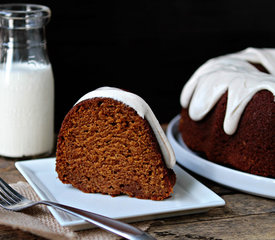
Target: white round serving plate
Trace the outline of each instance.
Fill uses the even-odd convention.
[[[263,177],[243,172],[219,165],[211,162],[201,157],[197,154],[189,149],[184,143],[178,129],[179,123],[180,115],[178,115],[172,119],[168,126],[167,131],[167,136],[174,150],[176,157],[178,163],[195,173],[200,175],[206,178],[228,187],[232,188],[251,194],[268,198],[275,199],[275,179]]]

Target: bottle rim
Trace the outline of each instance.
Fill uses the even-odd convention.
[[[10,3],[6,3],[8,4],[0,4],[0,27],[13,28],[32,28],[41,27],[46,24],[49,20],[51,16],[51,11],[49,7],[43,5],[35,4]]]

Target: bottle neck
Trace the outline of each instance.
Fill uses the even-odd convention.
[[[16,29],[0,28],[0,64],[9,64],[17,62],[24,62],[40,64],[49,64],[50,62],[48,58],[46,46],[45,28],[20,29]]]
[[[5,65],[10,66],[16,62],[21,62],[35,64],[49,64],[49,62],[46,50],[45,25],[49,22],[51,13],[50,9],[46,6],[34,4],[0,4],[0,60],[1,66]]]
[[[16,29],[0,28],[0,40],[1,48],[24,48],[28,49],[34,47],[40,47],[46,49],[46,47],[45,28],[25,29]]]

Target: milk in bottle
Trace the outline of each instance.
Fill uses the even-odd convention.
[[[0,156],[15,158],[34,157],[52,153],[54,141],[54,82],[52,68],[47,53],[46,47],[45,26],[49,21],[51,13],[50,9],[45,6],[34,4],[0,4]]]

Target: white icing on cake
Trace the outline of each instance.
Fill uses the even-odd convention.
[[[237,130],[239,120],[247,104],[258,91],[263,90],[267,90],[271,92],[275,95],[275,49],[262,49],[248,48],[243,51],[211,59],[201,66],[191,77],[184,87],[181,94],[180,99],[181,106],[184,108],[189,108],[189,115],[192,120],[197,121],[203,119],[206,115],[214,106],[225,92],[228,91],[228,95],[226,111],[224,122],[224,130],[226,134],[231,135]],[[270,74],[262,73],[247,61],[261,64],[268,70]]]
[[[78,100],[77,104],[82,101],[93,98],[98,97],[111,98],[121,102],[129,106],[135,110],[141,117],[146,119],[149,123],[156,137],[160,147],[164,159],[167,167],[171,168],[175,165],[176,159],[172,148],[169,142],[158,121],[148,104],[140,97],[135,94],[116,88],[110,87],[102,87],[88,93],[82,97]]]

